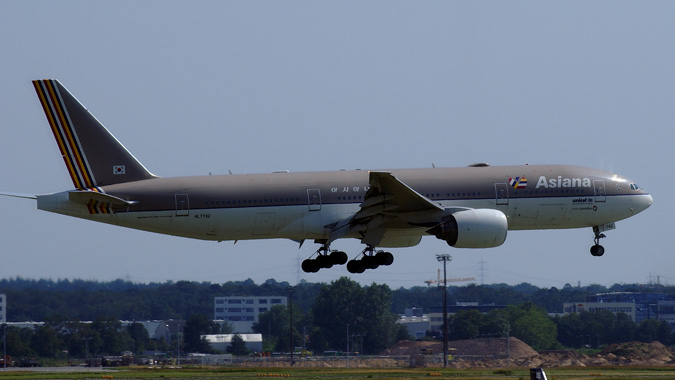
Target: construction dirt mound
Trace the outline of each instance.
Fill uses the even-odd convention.
[[[452,341],[448,342],[449,352],[454,358],[479,359],[488,357],[493,358],[502,358],[521,359],[537,355],[537,352],[528,345],[517,338],[512,337],[507,340],[506,338],[485,338],[466,340]],[[442,353],[443,349],[443,342],[438,342],[422,341],[418,342],[406,341],[402,341],[385,351],[384,355],[390,355],[394,356],[405,355],[429,355]]]
[[[516,338],[485,338],[469,340],[453,341],[449,342],[449,351],[452,358],[448,365],[457,368],[493,368],[513,366],[518,367],[573,367],[621,365],[645,365],[654,366],[675,365],[675,353],[667,347],[658,342],[647,343],[633,342],[610,345],[602,351],[595,355],[589,356],[573,351],[547,351],[537,352],[528,345]],[[421,342],[401,341],[382,354],[390,356],[407,356],[414,357],[416,365],[431,366],[436,366],[441,362],[438,358],[443,350],[442,342],[419,341]]]
[[[645,363],[651,365],[658,365],[675,364],[675,355],[672,350],[657,341],[649,343],[635,342],[631,342],[615,344],[609,346],[599,353],[597,356],[606,358],[610,362],[616,364],[640,364]]]

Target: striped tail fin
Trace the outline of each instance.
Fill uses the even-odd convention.
[[[100,186],[155,178],[78,100],[57,80],[35,80],[33,83],[72,180],[76,189],[95,189]]]

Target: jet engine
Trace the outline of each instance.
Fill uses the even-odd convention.
[[[506,238],[508,227],[507,219],[504,213],[498,210],[488,209],[471,209],[456,212],[445,218],[443,222],[427,231],[439,239],[444,240],[451,246],[458,248],[485,248],[496,247],[502,245]]]

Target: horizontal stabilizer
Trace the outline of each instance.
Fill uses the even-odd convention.
[[[108,194],[91,191],[73,191],[68,193],[69,195],[69,200],[82,204],[89,205],[92,201],[97,202],[102,202],[117,206],[122,206],[127,207],[138,203],[138,201],[128,201]]]

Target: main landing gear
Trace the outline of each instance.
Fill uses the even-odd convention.
[[[607,237],[602,233],[601,234],[599,227],[597,226],[593,226],[593,231],[595,235],[594,240],[594,244],[590,249],[591,254],[594,256],[602,256],[605,252],[605,250],[603,246],[599,244],[599,239]]]
[[[307,273],[315,273],[324,268],[330,268],[334,265],[342,265],[347,263],[347,268],[350,273],[362,273],[367,269],[375,269],[382,265],[388,266],[392,264],[394,260],[393,256],[390,252],[380,251],[375,251],[375,247],[369,246],[362,251],[357,257],[362,256],[359,260],[355,259],[347,261],[348,257],[345,252],[336,250],[331,251],[327,245],[323,245],[309,258],[303,261],[301,265],[303,271]]]
[[[346,263],[348,259],[346,252],[334,250],[329,252],[329,247],[326,245],[322,245],[314,254],[318,256],[315,259],[309,258],[303,261],[301,265],[304,272],[309,273],[316,273],[322,268],[330,268],[334,265],[342,265]]]
[[[374,247],[369,246],[361,252],[362,258],[358,260],[354,259],[349,261],[347,264],[347,270],[351,273],[363,273],[367,269],[375,269],[381,265],[387,266],[392,264],[394,260],[393,256],[390,252],[380,251],[376,252]]]

